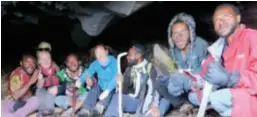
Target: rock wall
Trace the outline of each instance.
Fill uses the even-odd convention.
[[[245,23],[248,27],[252,28],[257,29],[257,21],[256,23],[257,19],[257,2],[255,1],[253,2],[247,2],[240,4],[242,17],[242,23]]]

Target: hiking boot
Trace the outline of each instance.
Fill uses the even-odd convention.
[[[104,105],[100,104],[102,103],[97,103],[94,109],[93,109],[95,114],[102,115],[103,113],[105,108]]]

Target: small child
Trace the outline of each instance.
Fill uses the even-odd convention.
[[[55,75],[58,71],[59,69],[57,65],[52,61],[50,53],[47,51],[41,51],[37,53],[37,54],[39,66],[40,74],[38,79],[36,95],[39,99],[40,101],[40,105],[39,110],[38,117],[40,117],[44,115],[52,114],[54,109],[54,102],[56,94],[58,89],[57,86],[59,83],[59,79]]]

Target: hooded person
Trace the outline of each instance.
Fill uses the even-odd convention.
[[[194,105],[198,105],[199,95],[201,92],[200,90],[202,87],[203,80],[194,75],[201,72],[201,62],[205,59],[207,55],[207,51],[208,43],[200,37],[196,36],[195,29],[196,25],[193,17],[185,13],[180,13],[176,15],[171,21],[168,28],[168,40],[170,48],[170,54],[173,61],[175,61],[176,66],[179,72],[177,73],[172,73],[168,76],[158,78],[157,85],[158,83],[158,89],[161,95],[170,101],[171,105],[174,107],[181,105],[185,100],[187,93],[189,93],[188,97],[190,102],[194,104]]]
[[[208,43],[203,39],[195,34],[196,26],[194,19],[191,15],[184,13],[180,13],[176,15],[175,15],[173,19],[171,21],[168,27],[168,41],[170,48],[170,53],[172,58],[176,63],[177,67],[181,72],[185,71],[189,71],[195,74],[200,72],[201,70],[201,62],[206,58],[207,54]]]

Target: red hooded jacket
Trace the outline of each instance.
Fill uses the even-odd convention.
[[[230,91],[232,95],[232,102],[233,104],[231,117],[257,117],[257,30],[249,29],[244,26],[246,25],[240,25],[239,27],[232,38],[232,40],[229,44],[227,48],[224,52],[222,56],[223,56],[225,69],[229,72],[238,71],[240,72],[240,80],[238,84],[235,88],[230,88]],[[201,74],[202,76],[206,73],[208,64],[215,59],[213,59],[210,55],[203,63],[203,71]]]

